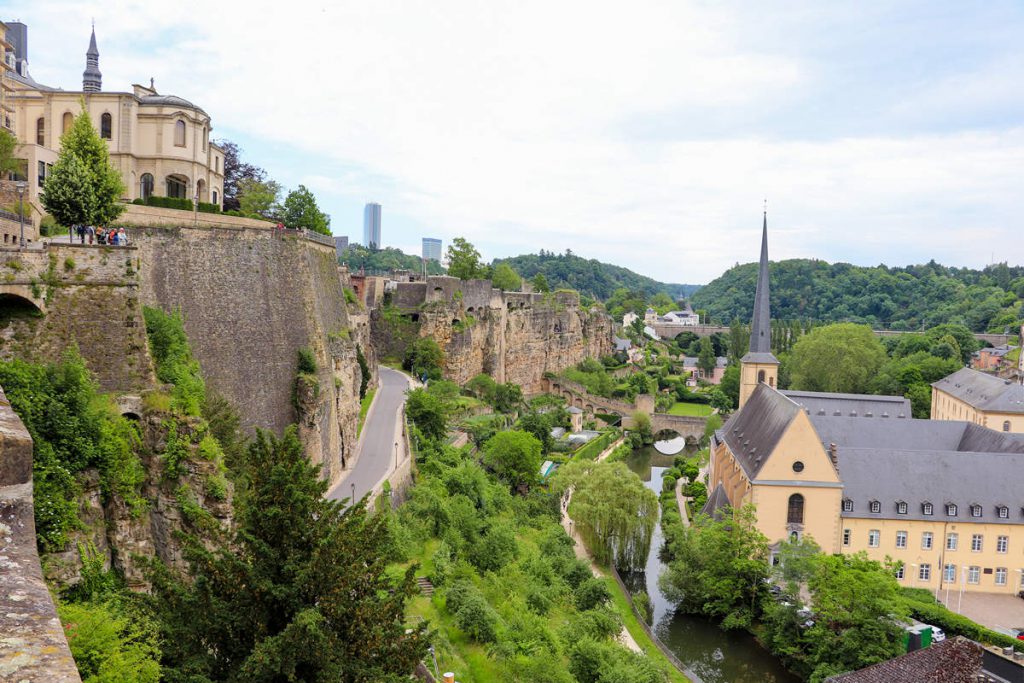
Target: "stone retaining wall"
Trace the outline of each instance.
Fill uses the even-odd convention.
[[[80,678],[42,573],[36,547],[33,508],[32,479],[33,441],[0,388],[0,680],[33,683],[79,683]]]

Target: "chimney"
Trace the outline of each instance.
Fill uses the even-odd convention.
[[[830,460],[834,466],[838,467],[838,453],[837,444],[833,443],[830,443],[828,448]]]

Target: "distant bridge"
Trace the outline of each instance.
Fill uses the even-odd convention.
[[[663,339],[671,339],[685,332],[690,332],[700,337],[710,336],[717,333],[728,334],[730,327],[706,325],[692,326],[668,323],[656,323],[653,328],[658,336]],[[998,333],[974,333],[973,336],[978,340],[987,342],[995,346],[1006,344],[1015,335]],[[877,330],[873,332],[879,337],[890,337],[911,334],[920,333],[920,330]]]
[[[649,415],[651,420],[651,429],[656,434],[663,431],[673,431],[689,440],[698,441],[703,437],[707,418],[700,417],[673,415],[653,411],[653,396],[638,396],[636,402],[632,404],[615,399],[591,395],[582,384],[559,378],[546,379],[548,392],[564,398],[568,405],[576,407],[590,414],[601,413],[615,415],[621,418],[628,418],[635,412],[640,411]]]

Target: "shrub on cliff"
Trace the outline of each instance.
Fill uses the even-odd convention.
[[[46,365],[29,363],[19,360],[0,362],[0,382],[14,410],[22,420],[33,439],[33,484],[36,533],[40,551],[47,552],[64,550],[69,532],[78,526],[77,503],[80,487],[75,475],[87,469],[99,470],[101,491],[106,502],[117,494],[135,510],[142,510],[145,504],[138,492],[144,478],[144,472],[136,452],[139,436],[135,425],[119,414],[109,401],[99,395],[97,386],[76,348],[67,350],[59,363]]]
[[[195,416],[200,415],[205,401],[205,385],[198,362],[193,358],[184,327],[181,312],[177,311],[169,314],[157,308],[145,306],[143,310],[150,350],[156,366],[157,377],[160,381],[174,385],[172,392],[172,408],[186,415]]]

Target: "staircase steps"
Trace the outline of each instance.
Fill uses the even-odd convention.
[[[433,585],[427,577],[416,577],[416,582],[419,589],[422,594],[427,597],[431,597],[435,590]]]

